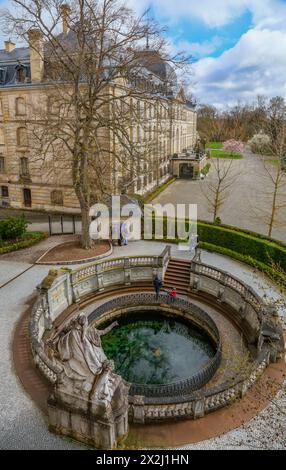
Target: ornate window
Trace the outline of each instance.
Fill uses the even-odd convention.
[[[53,190],[51,193],[51,203],[54,205],[58,205],[63,206],[63,192],[60,190]]]
[[[20,83],[24,83],[26,79],[27,71],[26,67],[24,65],[20,64],[18,65],[17,65],[15,69],[16,71],[16,81]]]

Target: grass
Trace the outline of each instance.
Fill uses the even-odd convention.
[[[279,160],[275,159],[271,159],[273,160],[269,160],[269,164],[273,165],[274,166],[278,166],[279,164]]]
[[[242,159],[243,157],[240,153],[236,152],[231,152],[215,149],[213,150],[211,150],[211,157],[213,158],[217,158],[234,159]]]
[[[207,150],[207,148],[214,149],[222,149],[223,147],[223,142],[210,141],[212,142],[208,142],[205,147],[206,147]]]

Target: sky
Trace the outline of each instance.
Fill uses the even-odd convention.
[[[150,13],[161,25],[167,25],[168,29],[166,34],[172,50],[183,51],[192,55],[192,75],[190,79],[189,91],[193,93],[200,103],[210,104],[220,107],[230,106],[240,102],[253,102],[259,94],[269,97],[280,95],[286,98],[286,0],[124,0],[139,14],[150,7]],[[12,5],[12,0],[0,0],[0,7]],[[0,30],[0,42],[5,39]]]

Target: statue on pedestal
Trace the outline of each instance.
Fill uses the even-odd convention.
[[[130,385],[119,376],[113,372],[114,366],[113,362],[108,360],[101,346],[101,336],[106,334],[119,324],[115,322],[101,331],[89,325],[86,315],[82,312],[63,329],[53,343],[54,359],[63,370],[55,386],[53,393],[48,402],[49,408],[50,428],[56,432],[71,436],[94,445],[99,448],[113,448],[119,438],[126,434],[128,430],[128,391]]]

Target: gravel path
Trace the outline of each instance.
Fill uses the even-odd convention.
[[[13,361],[11,355],[11,344],[15,325],[28,306],[36,287],[47,273],[49,266],[33,266],[22,259],[23,252],[17,252],[18,261],[0,257],[0,279],[6,281],[13,278],[25,268],[32,266],[27,272],[13,280],[7,286],[0,289],[0,338],[1,350],[0,373],[0,401],[1,405],[0,414],[0,449],[83,449],[81,445],[49,433],[44,417],[24,391],[13,369]],[[219,255],[203,252],[203,261],[231,272],[249,284],[262,295],[266,290],[268,296],[278,297],[278,293],[261,274],[257,274],[250,268],[242,264]],[[240,428],[219,438],[183,448],[222,448],[248,446],[245,430]],[[130,243],[128,247],[115,247],[112,257],[145,254],[160,254],[165,244],[158,242],[141,242]],[[276,420],[275,411],[270,408],[260,414],[267,413],[267,421],[257,422],[258,417],[249,424],[253,433],[260,432],[264,437],[269,435],[271,446],[275,447],[276,440],[268,432],[268,419]],[[178,251],[174,246],[171,252],[173,256],[188,257],[187,253]],[[285,407],[285,392],[278,402]],[[32,260],[34,254],[29,252]]]

